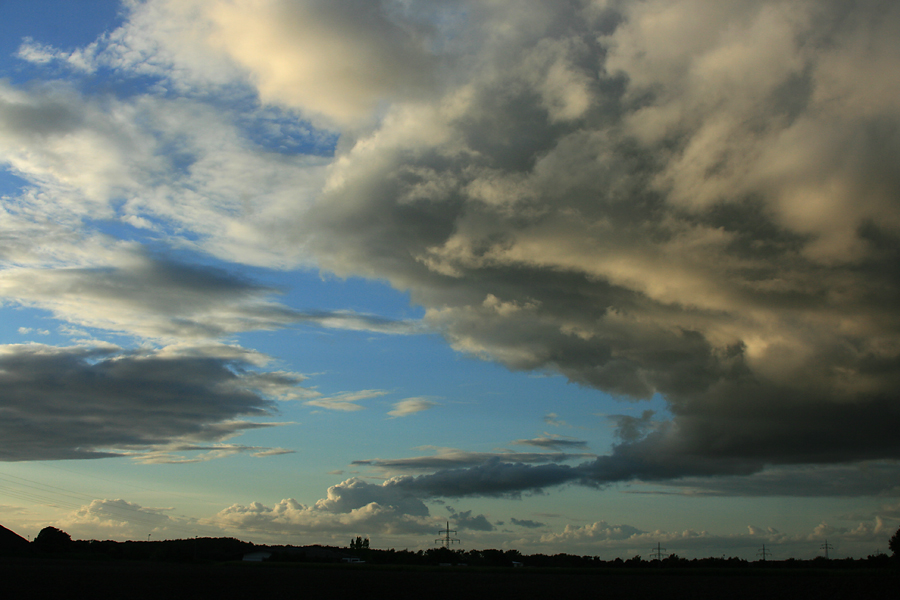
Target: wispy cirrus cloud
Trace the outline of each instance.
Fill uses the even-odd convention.
[[[436,407],[438,403],[428,398],[420,397],[416,398],[409,398],[395,403],[393,409],[387,413],[392,417],[404,417]]]
[[[330,410],[348,412],[362,410],[366,408],[357,402],[387,395],[388,392],[384,390],[362,390],[353,392],[346,392],[339,394],[326,397],[319,397],[305,402],[306,405]]]
[[[74,325],[170,342],[221,338],[242,331],[282,329],[300,324],[310,324],[322,327],[388,334],[407,334],[424,332],[421,322],[395,320],[343,310],[335,311],[298,311],[274,300],[280,290],[251,282],[221,269],[178,262],[148,255],[134,248],[125,247],[108,264],[85,267],[45,268],[11,267],[0,272],[0,296],[20,305],[47,310],[57,319]]]
[[[521,439],[513,441],[512,444],[517,445],[525,445],[555,450],[572,449],[587,449],[588,445],[586,441],[580,440],[573,438],[549,434],[545,434],[543,437],[528,439]]]

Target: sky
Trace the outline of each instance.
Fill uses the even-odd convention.
[[[661,548],[683,557],[734,556],[754,561],[764,545],[771,559],[849,556],[883,553],[900,522],[900,49],[900,4],[890,0],[264,0],[0,0],[0,524],[29,537],[51,524],[79,539],[164,539],[225,535],[259,543],[344,545],[362,535],[376,548],[429,549],[448,522],[463,547],[630,558]]]

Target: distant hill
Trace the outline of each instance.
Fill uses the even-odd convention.
[[[4,554],[13,553],[27,549],[29,546],[29,541],[12,531],[0,525],[0,553]]]

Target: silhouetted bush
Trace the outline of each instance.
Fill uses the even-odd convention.
[[[49,552],[53,553],[66,551],[70,548],[72,543],[71,536],[67,533],[55,527],[49,526],[41,530],[33,542],[38,549],[42,552]]]
[[[898,529],[890,539],[889,542],[889,548],[892,552],[892,556],[895,558],[900,558],[900,529]]]

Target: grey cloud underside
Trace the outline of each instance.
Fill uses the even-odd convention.
[[[547,524],[527,519],[521,519],[511,518],[510,521],[513,524],[517,526],[522,527],[533,529],[543,527]]]
[[[486,453],[453,451],[430,456],[396,459],[374,459],[354,460],[351,464],[359,466],[370,466],[391,471],[424,471],[436,469],[449,469],[483,465],[488,462],[495,461],[526,464],[543,463],[557,463],[593,455],[586,454],[574,454],[558,452],[554,453],[545,452],[539,453]]]
[[[242,331],[278,329],[305,323],[329,328],[350,329],[396,334],[404,334],[423,331],[421,324],[344,311],[303,311],[290,308],[273,300],[280,290],[255,283],[218,268],[176,262],[131,251],[123,251],[123,264],[86,268],[13,268],[0,272],[0,293],[18,303],[48,309],[58,318],[81,325],[134,334],[144,337],[192,339],[215,338]]]
[[[897,497],[900,493],[900,466],[895,461],[810,466],[791,466],[770,468],[747,476],[739,476],[708,478],[687,477],[668,482],[657,482],[663,484],[663,488],[641,493],[652,493],[700,496],[783,496],[806,497],[841,496],[845,497],[866,496]]]
[[[522,463],[504,463],[494,459],[481,465],[468,468],[441,470],[427,475],[394,477],[385,484],[400,489],[412,495],[420,497],[472,497],[476,496],[501,497],[517,497],[523,492],[539,492],[547,488],[574,481],[581,477],[580,472],[577,468],[566,465],[550,464],[531,465]]]
[[[519,497],[524,493],[542,493],[548,489],[568,484],[590,487],[598,487],[635,480],[664,487],[651,490],[631,489],[632,493],[671,494],[698,496],[734,496],[755,497],[764,496],[821,497],[896,496],[900,490],[897,484],[898,467],[895,462],[868,462],[810,466],[787,466],[765,467],[764,463],[741,460],[709,459],[701,456],[685,457],[680,455],[648,461],[643,449],[636,450],[627,445],[616,447],[611,455],[573,465],[555,463],[535,464],[504,462],[498,458],[492,458],[477,466],[438,470],[432,473],[391,478],[385,485],[419,498],[462,497]]]
[[[473,517],[472,510],[456,512],[451,507],[447,507],[454,526],[460,530],[483,531],[492,531],[496,529],[494,525],[482,513]]]
[[[462,496],[480,485],[487,495],[574,481],[590,483],[752,473],[772,464],[817,464],[900,458],[900,177],[900,106],[890,88],[900,78],[891,59],[900,12],[894,3],[872,1],[849,13],[841,3],[699,3],[711,11],[698,21],[687,3],[624,3],[598,17],[576,2],[543,9],[518,37],[485,40],[464,88],[418,123],[414,106],[399,108],[377,136],[346,149],[333,184],[309,214],[305,232],[323,267],[387,279],[428,309],[426,318],[455,348],[522,370],[551,370],[624,399],[664,396],[673,419],[667,423],[620,422],[620,442],[609,455],[580,466],[493,464],[420,476],[403,484]],[[873,87],[864,101],[853,74],[864,68],[893,83]],[[405,119],[438,132],[433,140],[410,135]],[[694,40],[665,23],[697,26]]]
[[[35,346],[6,346],[0,356],[0,431],[4,440],[0,460],[11,461],[93,458],[159,450],[194,450],[210,447],[243,431],[268,425],[246,419],[270,418],[275,411],[275,404],[255,388],[252,378],[245,378],[246,365],[239,360],[210,357],[170,357],[119,353],[113,350]],[[300,381],[282,373],[281,387],[294,387]],[[257,453],[273,449],[245,447]],[[241,451],[240,447],[231,446],[232,451]]]

